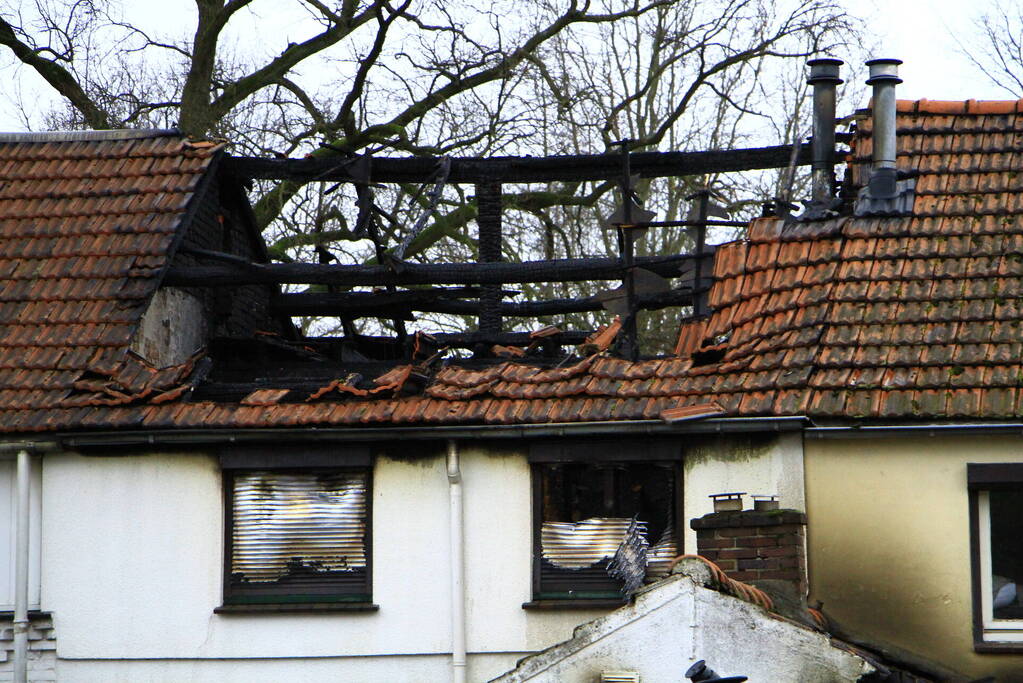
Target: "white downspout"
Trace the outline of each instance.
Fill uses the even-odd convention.
[[[15,606],[13,622],[14,652],[14,683],[27,683],[28,647],[28,637],[29,623],[28,619],[30,516],[31,455],[28,449],[20,449],[17,453],[16,478],[17,498],[15,548]]]
[[[447,441],[447,474],[449,482],[450,506],[450,539],[452,647],[452,682],[457,683],[464,683],[466,679],[466,644],[464,558],[464,531],[462,478],[459,462],[459,455],[456,441],[452,439]]]

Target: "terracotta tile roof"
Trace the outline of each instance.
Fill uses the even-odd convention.
[[[156,135],[127,139],[90,139],[72,134],[41,142],[15,141],[18,136],[5,136],[0,143],[0,385],[0,406],[4,411],[3,430],[16,432],[73,424],[90,413],[114,414],[108,407],[141,399],[156,400],[184,380],[193,364],[157,371],[128,351],[133,332],[157,283],[190,200],[216,148],[195,148],[179,136]],[[104,406],[85,410],[84,405]]]
[[[555,369],[507,360],[485,368],[446,366],[433,373],[413,366],[394,367],[369,384],[345,377],[299,396],[271,385],[234,402],[182,399],[190,367],[169,378],[128,372],[126,345],[164,261],[176,222],[207,157],[182,149],[182,141],[132,142],[137,154],[154,146],[169,146],[143,169],[162,168],[167,176],[116,175],[125,164],[69,164],[73,178],[95,175],[117,193],[139,188],[132,199],[70,195],[60,203],[22,195],[85,189],[86,182],[51,177],[52,188],[4,185],[0,197],[0,266],[13,275],[0,286],[0,318],[5,324],[0,353],[0,423],[9,431],[96,428],[246,427],[328,425],[514,424],[647,419],[688,415],[778,416],[942,420],[1015,418],[1023,414],[1023,124],[1021,102],[899,102],[899,169],[918,173],[912,217],[838,218],[804,224],[765,217],[751,223],[748,240],[721,246],[716,253],[710,317],[683,325],[674,357],[635,362],[614,358],[605,351],[608,333],[585,348],[593,354]],[[29,151],[0,146],[0,176],[47,178],[56,174],[48,160],[21,161]],[[866,182],[871,149],[869,120],[858,123],[846,173],[853,190]],[[54,160],[86,153],[77,145],[45,150]],[[108,212],[150,208],[150,214]],[[23,218],[39,214],[60,215],[60,219]]]
[[[1019,102],[920,102],[899,102],[899,169],[919,172],[913,217],[901,218],[841,218],[814,225],[815,234],[775,219],[760,219],[751,226],[749,241],[719,248],[711,303],[715,310],[704,331],[705,341],[727,336],[716,372],[722,377],[712,390],[714,399],[736,414],[795,414],[861,418],[1003,418],[1019,416],[1018,391],[1023,368],[1018,352],[1023,338],[1023,180],[1018,172],[1023,128]],[[870,157],[869,121],[863,121],[854,141],[849,172],[854,187],[866,183]]]
[[[687,554],[676,557],[672,562],[671,574],[683,574],[704,585],[720,592],[746,601],[759,606],[769,611],[774,610],[774,603],[772,599],[767,593],[752,585],[732,579],[714,562],[701,555]]]

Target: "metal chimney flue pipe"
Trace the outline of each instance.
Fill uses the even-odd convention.
[[[869,191],[874,198],[894,197],[896,193],[896,85],[903,82],[898,75],[898,67],[903,61],[896,59],[876,59],[865,62],[869,69],[869,78],[866,83],[873,88],[872,120],[873,168],[869,182]]]
[[[837,86],[843,82],[839,75],[840,66],[845,62],[834,58],[819,58],[807,61],[810,71],[807,83],[813,86],[812,175],[812,199],[819,203],[827,203],[832,199],[833,193],[835,157],[835,144],[836,96]]]

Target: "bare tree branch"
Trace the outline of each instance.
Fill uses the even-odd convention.
[[[55,61],[42,58],[38,52],[19,39],[13,27],[0,17],[0,43],[10,49],[17,58],[34,70],[61,95],[67,99],[82,115],[90,126],[97,129],[110,129],[112,125],[108,115],[100,109],[96,105],[81,87],[73,75],[66,69]]]

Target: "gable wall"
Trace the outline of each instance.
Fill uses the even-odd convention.
[[[234,189],[223,185],[234,181],[221,177],[211,183],[194,212],[190,227],[183,238],[181,246],[228,253],[256,262],[265,260],[260,246],[255,242],[244,224],[244,218],[233,197]],[[212,323],[211,333],[215,336],[250,337],[257,331],[281,331],[269,313],[269,298],[276,289],[269,286],[248,285],[232,288],[187,288],[188,292],[202,300]],[[219,264],[216,260],[200,257],[179,250],[174,259],[174,265],[189,266]]]
[[[969,514],[966,463],[1023,462],[1023,442],[1018,437],[944,436],[882,439],[805,440],[805,459],[811,601],[822,600],[825,613],[849,632],[875,642],[887,642],[973,676],[998,674],[998,681],[1023,681],[1023,655],[973,653]]]
[[[640,593],[635,602],[579,629],[573,639],[530,658],[494,683],[591,683],[599,681],[602,673],[612,671],[636,673],[641,681],[676,681],[699,659],[720,676],[745,676],[754,681],[805,681],[852,682],[875,669],[859,657],[831,644],[827,635],[787,622],[748,602],[695,585],[689,577],[673,576]]]

